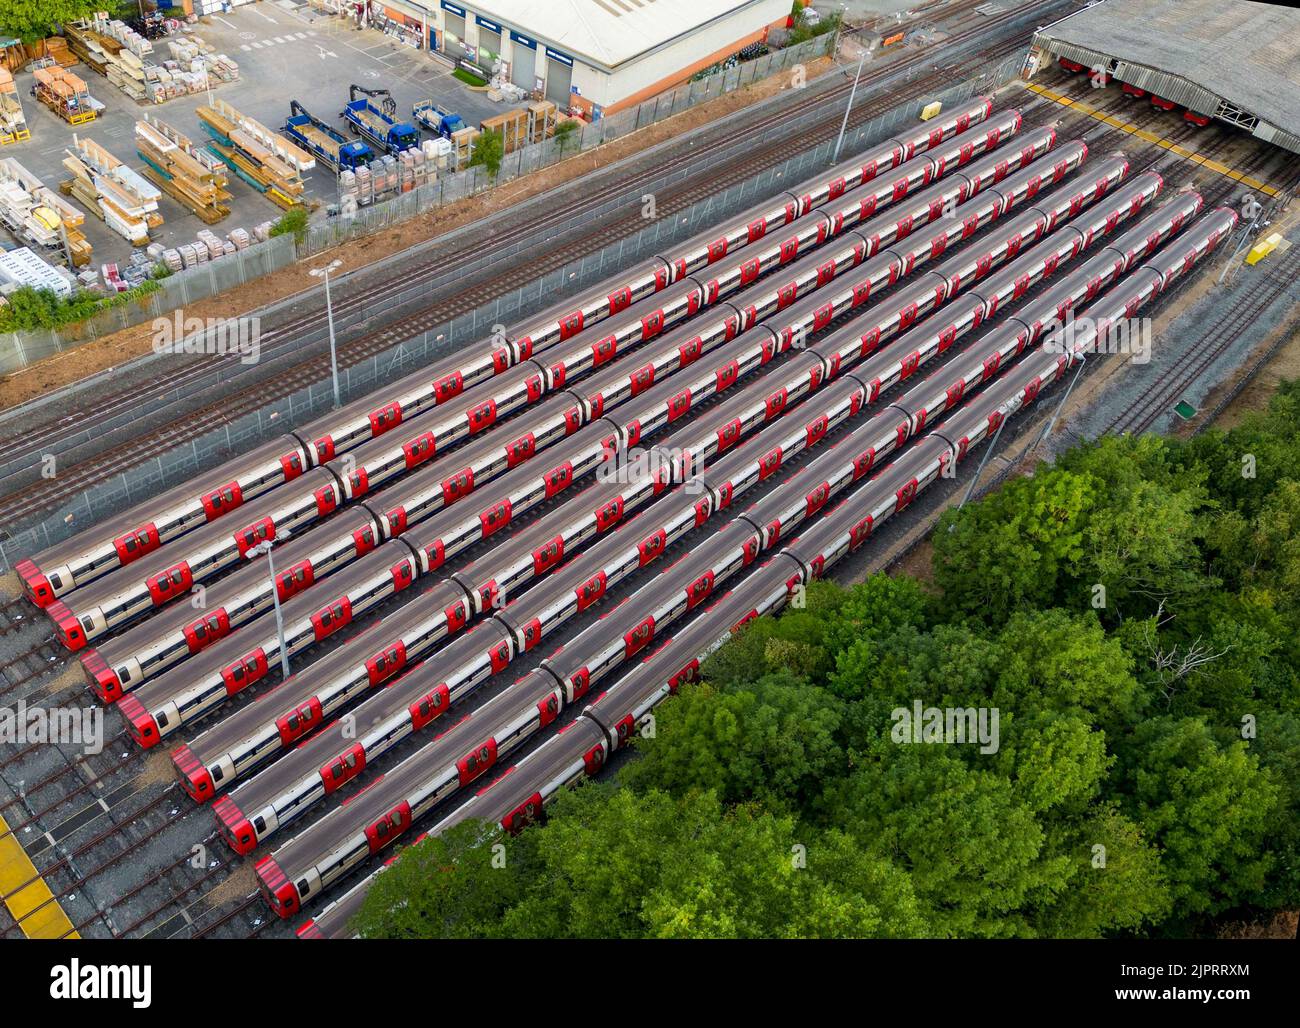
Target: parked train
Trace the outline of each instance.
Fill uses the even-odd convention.
[[[222,703],[227,696],[270,674],[279,642],[269,624],[255,640],[240,635],[224,641],[194,662],[143,686],[138,697],[124,700],[124,711],[137,741],[148,746]],[[448,557],[498,531],[519,512],[555,495],[553,469],[540,476],[531,468],[517,468],[481,497],[482,507],[444,511],[422,529],[402,536],[416,551],[424,575],[439,569]],[[286,634],[291,652],[297,652],[322,638],[321,611],[337,610],[330,623],[335,626],[350,615],[350,605],[390,595],[395,587],[384,575],[387,558],[371,557],[366,568],[348,572],[362,592],[354,596],[343,594],[323,607],[312,593],[286,603]],[[650,391],[637,416],[618,423],[618,431],[611,435],[609,422],[593,423],[558,448],[559,466],[594,466],[614,449],[630,447],[672,421],[672,408]],[[945,268],[963,270],[971,260],[971,254],[957,254],[928,275],[932,278],[903,295],[896,309],[889,307],[876,331],[876,342],[900,330],[947,299]],[[1153,176],[1118,197],[1083,230],[1070,228],[1068,251],[1077,252],[1083,239],[1114,227],[1122,215],[1126,217],[1159,189],[1159,176]],[[1024,217],[995,234],[984,256],[976,260],[975,277],[999,264],[1026,233],[1025,217],[1038,226],[1048,218],[1042,211],[1027,211]],[[1026,286],[1006,277],[997,277],[987,292],[993,308]],[[1126,167],[1122,159],[1084,190],[1083,196],[1101,193]],[[702,396],[736,379],[706,369],[696,387]],[[1073,195],[1060,197],[1050,208],[1077,209]],[[1040,265],[1039,275],[1054,270],[1060,256]],[[849,297],[861,294],[861,289],[848,283],[843,287]],[[359,688],[363,685],[358,668],[350,677]],[[255,750],[268,743],[265,726]],[[804,373],[806,378],[820,382],[824,375]],[[449,621],[442,622],[439,635],[449,630]],[[566,472],[565,487],[576,479]]]
[[[864,407],[867,388],[851,373],[807,403],[812,406],[782,420],[708,469],[698,481],[700,498],[680,488],[670,498],[661,500],[494,615],[500,626],[485,639],[465,637],[355,709],[345,726],[332,727],[296,748],[293,754],[216,804],[225,839],[239,852],[246,852],[373,762],[382,753],[447,710],[450,705],[499,670],[506,649],[512,657],[533,648],[566,621],[604,596],[607,590],[652,561],[712,513],[725,508],[764,478],[765,456],[782,451],[786,459],[815,444]],[[926,422],[923,413],[913,425],[899,420],[892,406],[862,427],[855,436],[866,448],[838,472],[858,478]],[[783,536],[796,516],[810,515],[839,488],[828,479],[809,493],[792,494],[789,513],[777,502],[777,515],[761,526],[763,547],[770,547]],[[1149,246],[1182,223],[1184,214],[1168,211],[1168,205],[1100,255],[1100,263],[1115,267],[1120,246],[1137,255],[1127,239],[1140,235]],[[174,758],[188,791],[199,799],[212,794],[214,781],[187,747]],[[274,725],[265,725],[261,739],[250,740],[249,757],[259,757],[278,744]],[[1039,331],[1047,315],[1067,301],[1056,292],[1037,304]],[[241,767],[228,749],[221,752],[221,780],[228,781]],[[1023,258],[1024,268],[1044,267],[1046,256],[1031,252]],[[1087,296],[1090,278],[1084,278],[1070,299]],[[1131,201],[1121,193],[1113,201],[1116,209],[1127,210]],[[613,637],[607,643],[610,659],[616,659],[620,643]],[[217,727],[221,747],[230,745],[230,734]],[[893,346],[879,353],[900,363]],[[355,679],[359,693],[367,684],[358,672]],[[701,425],[694,435],[707,435],[711,428]],[[1107,211],[1098,210],[1103,225],[1110,219]],[[495,553],[482,563],[495,566]],[[1023,270],[1017,266],[1013,279],[1020,280]]]
[[[16,569],[28,597],[40,607],[118,567],[132,563],[171,540],[226,515],[260,495],[305,473],[309,468],[396,427],[401,422],[450,399],[682,279],[840,197],[847,190],[872,182],[991,117],[992,98],[983,97],[886,141],[709,232],[698,235],[520,323],[502,338],[485,340],[423,370],[380,389],[316,421],[81,532],[18,564]],[[891,193],[915,188],[911,169],[891,184]],[[968,143],[974,145],[979,135],[962,141],[953,160],[962,161]],[[996,145],[995,128],[984,136],[984,145]]]
[[[1184,247],[1175,247],[1144,265],[1116,291],[1089,307],[1082,334],[1061,353],[1038,349],[950,417],[795,538],[603,694],[572,722],[431,829],[436,834],[470,818],[496,823],[511,833],[541,818],[547,801],[565,786],[600,771],[613,751],[626,743],[657,704],[699,673],[700,659],[752,618],[781,608],[796,587],[821,576],[847,553],[864,543],[883,522],[905,508],[952,463],[960,461],[1007,418],[1035,401],[1046,383],[1060,379],[1079,356],[1095,347],[1106,325],[1127,317],[1204,256],[1236,224],[1235,212],[1219,208],[1194,226]],[[336,811],[256,865],[263,893],[280,917],[294,916],[305,899],[320,894],[362,860],[392,844],[442,795],[436,784],[451,780],[451,766],[438,763],[462,751],[467,740],[489,734],[455,765],[455,780],[467,784],[493,764],[494,724],[513,725],[514,705],[548,689],[553,701],[561,694],[537,672],[498,696],[496,717],[473,722],[455,746],[438,745],[455,734],[460,726],[428,746],[347,806]],[[346,937],[351,923],[379,869],[298,929],[303,938]]]
[[[385,434],[334,460],[341,451],[334,437],[319,437],[310,446],[309,462],[332,470],[333,479],[296,486],[289,497],[277,489],[231,524],[212,524],[134,567],[118,570],[48,609],[65,644],[74,650],[180,595],[241,560],[250,545],[328,516],[338,505],[372,495],[379,486],[422,466],[549,394],[563,394],[565,386],[628,351],[648,344],[667,329],[710,308],[708,333],[679,355],[683,363],[808,291],[922,226],[941,218],[948,210],[1044,155],[1056,142],[1051,128],[1031,132],[1014,155],[1000,150],[907,201],[913,190],[930,182],[938,169],[964,166],[968,155],[984,153],[986,139],[1011,137],[1020,129],[1018,111],[995,118],[978,141],[944,143],[935,153],[902,164],[898,180],[850,190],[829,206],[799,220],[794,230],[751,245],[743,258],[722,258],[708,273],[684,276],[652,299],[631,306],[612,318],[612,329],[597,340],[573,338],[551,344],[547,357],[527,358],[461,397],[448,396],[427,413],[411,412],[385,429]],[[534,456],[536,440],[522,438],[503,452],[497,445],[479,446],[439,487],[423,509],[459,498],[491,475]],[[750,287],[765,271],[788,264],[788,276],[767,280],[752,303],[731,304],[724,299]],[[573,431],[567,400],[552,405],[551,432]],[[328,490],[330,502],[311,503],[315,495]],[[869,217],[883,207],[890,212]],[[459,455],[446,458],[459,465]]]
[[[833,254],[812,255],[790,267],[791,280],[823,295],[793,301],[779,330],[753,335],[739,329],[737,308],[728,303],[654,344],[650,364],[664,366],[661,376],[689,365],[709,366],[701,357],[739,337],[763,340],[758,348],[749,348],[744,368],[737,361],[716,384],[726,388],[728,375],[738,377],[796,342],[796,332],[813,330],[833,313],[866,302],[879,288],[893,283],[1019,203],[1033,197],[1083,162],[1087,146],[1075,141],[1056,154],[1048,175],[1033,161],[998,182],[983,162],[970,168],[983,182],[976,200],[960,200],[950,216],[918,227],[862,264],[867,251],[897,228],[874,219],[835,242]],[[359,503],[372,520],[338,520],[306,537],[320,542],[290,541],[288,559],[280,558],[279,590],[282,600],[297,594],[328,572],[360,557],[384,538],[391,538],[550,447],[555,447],[635,394],[631,388],[606,400],[603,392],[574,388],[541,400],[512,424],[507,443],[492,434],[457,452],[450,468],[424,468]],[[165,612],[139,631],[132,631],[83,657],[83,667],[102,697],[112,700],[211,644],[270,606],[269,578],[240,577],[238,589],[219,582],[205,607],[213,629],[196,636],[196,618],[182,611]],[[1030,208],[1016,223],[1036,233],[1092,200],[1126,175],[1127,163],[1119,159],[1104,163],[1092,183]],[[755,297],[743,320],[749,324],[780,309],[783,284],[758,284],[737,297]],[[915,222],[932,216],[934,195],[952,188],[949,184],[921,193],[905,217]],[[142,594],[141,576],[128,569],[109,577],[105,583],[126,579],[115,595]],[[68,613],[70,617],[110,622],[117,614],[103,608]],[[617,361],[591,380],[597,383],[625,375],[626,362]],[[1006,239],[1007,253],[1014,253],[1027,234],[1021,230]],[[226,536],[231,561],[239,550],[237,538]],[[988,161],[1011,168],[1013,164],[997,154]],[[365,465],[349,475],[348,491]],[[954,263],[954,277],[971,274]],[[194,538],[209,532],[221,533],[221,526],[210,526]],[[1043,134],[1034,150],[1052,141]]]

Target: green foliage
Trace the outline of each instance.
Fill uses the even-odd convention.
[[[461,68],[457,68],[452,72],[453,76],[462,82],[473,87],[481,87],[487,85],[487,81],[481,77]]]
[[[6,297],[7,303],[0,307],[0,332],[19,332],[40,329],[53,330],[80,323],[103,311],[140,301],[160,288],[155,278],[151,277],[139,285],[107,297],[99,297],[85,290],[76,290],[71,297],[61,297],[51,290],[21,287]]]
[[[791,11],[793,24],[787,35],[787,45],[792,46],[805,42],[813,38],[838,30],[842,21],[842,12],[824,14],[816,25],[809,25],[805,7],[802,0],[794,0]]]
[[[546,823],[511,839],[478,825],[425,842],[382,876],[362,915],[367,934],[464,937],[1104,937],[1214,934],[1217,919],[1251,917],[1300,906],[1300,467],[1300,388],[1287,383],[1267,414],[1193,441],[1110,439],[1080,449],[944,519],[934,539],[935,590],[904,576],[875,575],[849,589],[817,581],[781,615],[755,620],[704,663],[703,678],[663,704],[616,779],[582,787],[555,800]],[[998,713],[997,731],[988,745],[918,743],[897,728],[918,706]]]
[[[297,243],[303,242],[307,235],[309,219],[309,212],[305,206],[295,205],[278,218],[269,231],[270,236],[291,234]]]
[[[481,166],[485,168],[490,178],[495,180],[499,172],[504,156],[504,138],[502,132],[494,130],[481,133],[474,141],[472,154],[468,163],[472,166]]]
[[[61,25],[87,18],[104,6],[100,0],[6,0],[0,8],[0,34],[13,34],[28,43],[53,35]]]
[[[574,137],[579,127],[578,123],[573,121],[564,121],[556,125],[554,132],[554,139],[561,154],[571,145],[575,143]]]

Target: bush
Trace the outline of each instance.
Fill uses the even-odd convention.
[[[292,234],[296,242],[301,243],[306,238],[309,216],[307,209],[302,206],[295,206],[284,213],[274,224],[270,230],[270,236],[277,236],[287,234]]]

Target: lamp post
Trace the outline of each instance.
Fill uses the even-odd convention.
[[[266,540],[250,548],[245,557],[249,559],[265,554],[272,587],[273,606],[275,614],[282,679],[286,679],[291,675],[284,632],[283,619],[278,586],[272,555],[272,551],[276,541],[282,541],[288,537],[282,535],[280,540]]]
[[[853,84],[847,104],[839,134],[837,139],[832,158],[832,165],[837,163],[847,126],[847,123],[865,61],[869,51],[864,50],[860,58]]]
[[[336,259],[323,268],[313,269],[309,272],[311,276],[323,279],[327,310],[327,318],[329,335],[334,403],[335,410],[341,406],[337,361],[336,345],[329,280],[330,273],[340,267],[342,263],[340,259]]]

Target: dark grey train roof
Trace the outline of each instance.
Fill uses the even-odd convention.
[[[1140,67],[1132,70],[1150,69],[1183,80],[1190,88],[1186,96],[1167,97],[1208,115],[1216,112],[1203,109],[1206,90],[1295,137],[1290,143],[1275,141],[1294,149],[1300,142],[1300,10],[1244,0],[1107,0],[1040,31],[1035,42],[1056,54],[1088,64],[1087,56],[1067,52],[1072,45]],[[1159,78],[1132,83],[1166,97]],[[1133,81],[1122,69],[1116,75],[1122,81]]]

